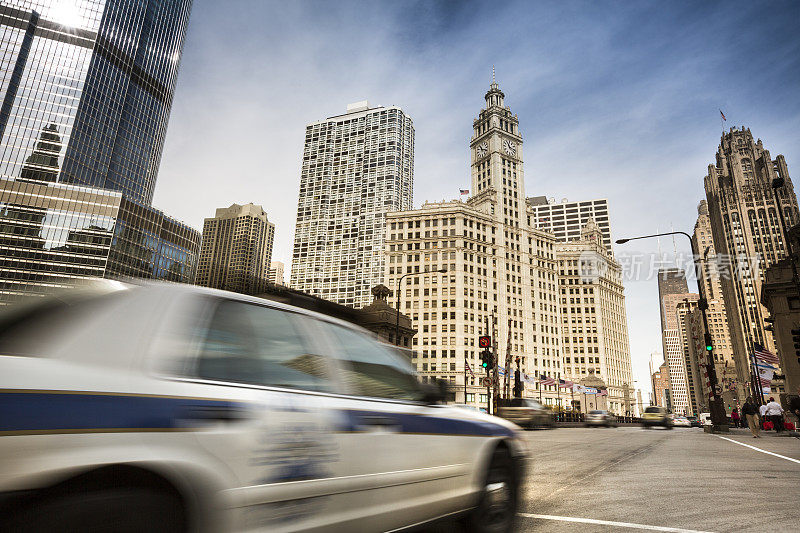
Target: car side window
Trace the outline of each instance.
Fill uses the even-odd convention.
[[[335,343],[333,356],[342,360],[344,367],[343,376],[344,381],[355,394],[372,397],[411,400],[418,400],[421,396],[421,390],[412,365],[386,347],[355,331],[337,325],[321,322],[322,327],[328,330]]]
[[[232,300],[223,300],[217,305],[207,326],[201,334],[202,340],[196,366],[196,375],[205,379],[320,391],[332,390],[327,363],[324,357],[314,353],[296,325],[290,313],[275,309]]]

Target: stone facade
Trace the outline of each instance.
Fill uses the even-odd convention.
[[[768,314],[760,299],[764,280],[764,272],[786,254],[780,219],[777,209],[781,209],[790,225],[798,224],[798,204],[784,157],[779,155],[773,160],[760,139],[755,141],[749,129],[733,128],[722,136],[715,163],[709,166],[704,182],[715,251],[724,259],[720,263],[725,272],[720,278],[728,325],[731,335],[731,346],[741,396],[750,378],[750,357],[755,342],[774,353],[777,349],[772,333],[765,329]],[[776,192],[771,186],[775,178],[782,178],[786,185]]]
[[[563,375],[568,379],[577,383],[592,375],[602,380],[607,388],[608,396],[603,399],[604,405],[611,411],[620,415],[630,414],[632,405],[633,383],[624,291],[620,265],[613,258],[605,245],[601,228],[590,219],[582,230],[580,238],[564,243],[559,243],[556,248],[556,257],[558,261],[563,365]]]

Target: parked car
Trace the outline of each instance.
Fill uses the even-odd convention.
[[[680,416],[679,417],[675,417],[673,420],[673,426],[676,427],[692,427],[691,421],[686,417]]]
[[[514,518],[526,447],[524,433],[508,421],[471,410],[440,405],[441,391],[420,383],[409,361],[350,323],[285,305],[227,292],[177,285],[149,284],[134,286],[113,283],[88,292],[76,291],[65,296],[3,310],[0,321],[0,531],[118,531],[196,531],[305,530],[382,531],[404,528],[455,513],[470,517],[465,523],[477,531],[509,531]]]
[[[599,426],[610,427],[617,427],[617,420],[615,415],[605,410],[593,410],[586,414],[584,423],[585,427]]]
[[[647,429],[654,426],[661,426],[667,429],[672,429],[673,423],[671,415],[666,408],[659,406],[650,406],[645,409],[642,418],[642,426]]]
[[[512,399],[503,399],[499,400],[498,405],[497,415],[518,425],[527,428],[544,427],[551,428],[555,426],[555,421],[553,413],[548,409],[535,400],[526,398],[514,398]]]

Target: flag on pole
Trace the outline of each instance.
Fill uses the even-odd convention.
[[[545,375],[540,375],[539,380],[539,382],[543,385],[554,385],[557,383],[555,379],[551,377],[543,376]]]
[[[608,392],[607,390],[600,390],[600,393],[599,391],[598,396],[607,396]]]
[[[463,195],[467,195],[469,194],[469,190],[461,189],[460,190],[460,194]]]
[[[474,378],[475,378],[475,376],[472,370],[470,365],[469,365],[468,361],[465,361],[466,370],[469,371],[470,375]]]
[[[768,350],[758,343],[754,343],[754,353],[756,358],[766,363],[777,365],[779,364],[779,360],[777,356]]]
[[[726,118],[724,114],[721,110],[721,108],[719,111],[723,121],[726,121]]]
[[[559,382],[559,386],[560,388],[564,388],[571,389],[572,388],[574,384],[572,381],[560,379]]]

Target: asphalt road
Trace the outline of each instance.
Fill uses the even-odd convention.
[[[518,530],[529,532],[607,532],[643,530],[668,531],[800,531],[800,439],[770,435],[754,440],[746,430],[734,430],[724,439],[695,428],[655,429],[647,430],[637,427],[610,428],[569,428],[527,432],[532,454],[522,493]],[[754,446],[762,451],[751,449],[740,444]]]

